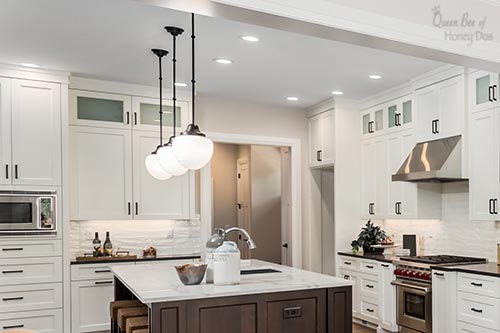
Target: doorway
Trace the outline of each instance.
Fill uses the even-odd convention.
[[[290,210],[290,164],[289,147],[284,147],[264,145],[245,145],[221,143],[216,143],[214,147],[214,154],[211,161],[212,207],[213,224],[214,228],[225,228],[236,226],[246,229],[251,235],[257,245],[256,249],[250,251],[243,240],[235,235],[230,236],[231,240],[238,242],[242,259],[258,259],[281,264],[292,264],[290,258]]]

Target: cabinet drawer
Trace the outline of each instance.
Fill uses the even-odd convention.
[[[379,320],[378,315],[379,310],[376,301],[362,297],[361,300],[361,305],[360,312],[361,318],[372,323],[377,324]]]
[[[0,287],[0,313],[20,311],[42,310],[47,309],[62,308],[62,283],[53,283],[51,284],[42,284],[28,285],[14,286]]]
[[[377,299],[378,297],[379,290],[378,277],[373,275],[367,274],[360,274],[359,277],[359,287],[360,293],[362,296]]]
[[[458,333],[498,333],[498,331],[494,330],[492,330],[478,326],[473,325],[459,321],[457,326],[458,328]]]
[[[61,282],[62,274],[62,257],[56,257],[54,258],[39,258],[15,259],[8,259],[0,260],[0,285],[8,285],[31,284],[42,283]]]
[[[471,324],[476,325],[495,330],[500,329],[499,322],[500,300],[498,299],[482,296],[462,292],[458,292],[458,320]]]
[[[379,266],[377,263],[377,262],[370,260],[361,260],[360,263],[360,272],[365,273],[377,275]]]
[[[37,257],[45,257],[62,256],[62,240],[30,240],[28,241],[2,241],[2,245],[0,247],[0,259],[7,258],[14,258]]]
[[[63,332],[62,317],[62,312],[61,308],[56,310],[30,311],[17,312],[17,313],[0,314],[0,330],[5,329],[28,329],[44,333],[58,333]]]
[[[112,279],[113,275],[110,268],[108,264],[83,264],[79,265],[71,265],[71,281],[87,280],[108,279]]]
[[[359,270],[359,260],[354,258],[342,256],[340,258],[340,265],[339,263],[340,268],[342,268],[352,270]]]
[[[500,297],[500,289],[499,287],[500,279],[494,277],[472,274],[463,273],[459,273],[458,276],[457,286],[459,291],[467,292],[472,293],[479,295],[494,297]]]
[[[268,328],[268,332],[286,332],[290,333],[315,332],[317,331],[317,298],[307,298],[303,299],[282,301],[269,302],[267,306]]]

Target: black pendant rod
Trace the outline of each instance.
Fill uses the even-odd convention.
[[[191,36],[192,42],[192,77],[191,81],[192,85],[192,123],[194,126],[195,122],[195,82],[196,84],[195,75],[195,30],[194,19],[195,15],[193,12],[191,15],[191,24],[192,32]]]
[[[151,51],[158,57],[159,63],[159,87],[160,93],[159,91],[160,101],[160,108],[159,112],[160,118],[160,147],[163,143],[163,127],[162,129],[163,124],[162,93],[163,93],[162,88],[162,79],[163,81],[162,72],[162,57],[168,55],[168,51],[161,49],[152,49]]]
[[[173,99],[172,97],[173,105],[173,135],[175,138],[176,134],[176,36],[174,33],[173,38],[173,57],[172,61],[173,65]]]

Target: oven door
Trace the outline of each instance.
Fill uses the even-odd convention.
[[[432,331],[432,302],[431,285],[429,284],[397,279],[391,283],[397,287],[397,324],[410,329],[418,332],[431,333]]]
[[[40,229],[40,210],[38,197],[34,196],[26,196],[10,194],[0,195],[0,232],[24,231],[27,230],[36,230]]]

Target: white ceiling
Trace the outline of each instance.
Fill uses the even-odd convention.
[[[413,77],[442,65],[437,62],[402,55],[224,20],[198,16],[196,29],[197,39],[197,81],[198,92],[246,99],[263,103],[306,107],[330,97],[331,90],[342,90],[347,99],[361,99],[407,81]],[[149,50],[157,46],[171,51],[171,36],[162,29],[167,25],[176,25],[190,30],[190,14],[136,3],[126,0],[1,0],[0,5],[0,62],[9,64],[32,63],[40,64],[44,68],[71,71],[73,75],[132,83],[150,85],[157,85],[157,60]],[[178,82],[190,83],[190,31],[186,31],[178,41]],[[215,63],[212,58],[223,57],[234,60],[234,64],[226,66]],[[167,61],[164,72],[166,85],[171,84],[171,62]],[[253,44],[240,40],[241,35],[256,35],[261,41]],[[367,76],[373,73],[383,75],[383,80],[371,80]],[[299,102],[286,101],[287,96],[299,96]]]

